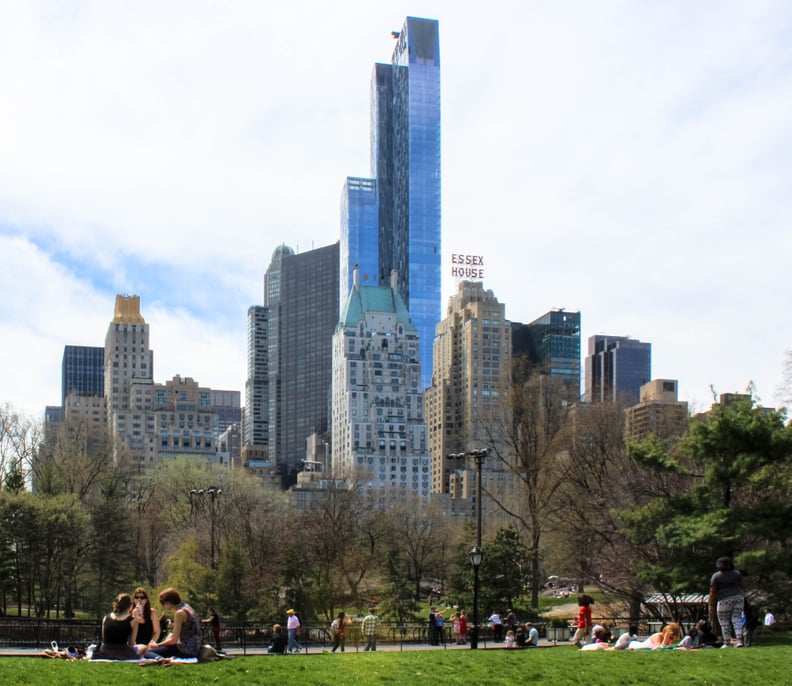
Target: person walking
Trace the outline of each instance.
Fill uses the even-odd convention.
[[[346,616],[345,612],[341,611],[333,621],[331,624],[331,631],[333,640],[332,649],[333,654],[340,647],[341,652],[345,652],[345,646],[346,628],[350,621]]]
[[[376,607],[369,606],[369,613],[364,617],[361,628],[362,633],[366,640],[364,651],[376,651],[377,633],[380,621],[378,616],[376,614]]]
[[[711,610],[715,610],[721,629],[723,643],[722,647],[726,648],[732,646],[732,628],[734,635],[734,647],[743,647],[743,635],[742,616],[744,608],[744,596],[741,585],[742,575],[735,569],[732,557],[724,556],[715,561],[717,570],[711,577],[710,584],[709,606]]]
[[[300,621],[293,608],[292,609],[287,610],[287,625],[288,647],[288,653],[300,652],[301,646],[297,640],[300,632],[301,625]]]
[[[573,638],[573,643],[577,648],[581,648],[583,642],[591,635],[593,626],[591,606],[594,602],[592,598],[585,594],[580,594],[578,598],[579,611],[577,622],[577,629]]]

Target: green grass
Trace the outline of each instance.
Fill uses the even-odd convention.
[[[545,683],[555,686],[614,686],[632,684],[664,686],[683,684],[714,686],[755,683],[776,684],[789,683],[789,662],[792,657],[792,646],[776,645],[739,650],[667,651],[626,653],[618,652],[581,652],[569,646],[529,651],[486,650],[420,651],[272,656],[239,657],[229,661],[196,665],[179,665],[166,668],[155,666],[142,668],[133,664],[72,662],[31,658],[0,658],[0,683],[12,685],[102,685],[110,683],[165,684],[271,684],[279,683],[336,686],[368,684],[408,685],[433,684],[474,686],[486,684]]]

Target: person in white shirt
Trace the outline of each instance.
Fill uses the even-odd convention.
[[[770,627],[775,623],[776,619],[768,607],[765,611],[764,621],[763,619],[764,626]]]

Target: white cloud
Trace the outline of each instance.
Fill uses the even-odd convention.
[[[368,2],[220,3],[151,2],[5,3],[0,28],[0,241],[4,399],[34,409],[59,398],[61,350],[66,343],[102,345],[116,292],[141,292],[143,315],[151,324],[158,381],[181,372],[214,387],[244,388],[245,309],[261,300],[261,279],[274,247],[284,241],[303,250],[337,240],[339,195],[345,176],[368,174],[369,80],[373,63],[390,59],[390,34],[404,19],[391,8]],[[475,252],[486,256],[486,281],[515,320],[528,321],[554,306],[582,309],[585,336],[598,332],[629,335],[653,342],[654,375],[679,378],[683,395],[708,403],[709,383],[723,391],[741,389],[752,378],[769,401],[792,335],[786,274],[792,239],[788,230],[792,105],[792,20],[785,3],[531,3],[495,1],[484,7],[465,2],[424,2],[411,13],[439,18],[442,53],[444,272],[451,252]],[[454,285],[444,273],[445,297]]]

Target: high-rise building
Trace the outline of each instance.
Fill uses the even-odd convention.
[[[262,306],[250,306],[247,315],[247,375],[245,389],[245,414],[243,428],[245,445],[254,446],[267,446],[269,435],[269,368],[268,364],[269,348],[268,340],[269,330],[269,308]]]
[[[145,446],[145,436],[154,434],[154,418],[146,414],[153,402],[153,353],[149,346],[149,326],[140,313],[140,296],[117,295],[113,320],[109,325],[105,340],[104,357],[104,385],[109,425],[113,435],[120,438],[144,465],[155,460],[155,447],[150,441]]]
[[[148,468],[162,457],[184,455],[214,459],[216,450],[215,433],[217,418],[213,411],[211,389],[202,387],[190,377],[184,378],[178,375],[164,384],[155,384],[153,380],[153,352],[149,346],[149,326],[141,315],[139,296],[118,295],[116,299],[114,317],[108,328],[104,351],[105,370],[104,383],[108,425],[114,437],[126,447],[140,469]]]
[[[241,426],[242,419],[241,400],[241,395],[240,391],[232,390],[211,390],[211,408],[216,418],[215,427],[215,438],[217,438],[231,426],[234,425]]]
[[[286,485],[293,483],[305,456],[306,439],[313,433],[325,433],[328,429],[332,358],[332,338],[338,319],[339,285],[339,242],[332,245],[298,254],[286,246],[277,247],[265,276],[264,305],[269,311],[267,342],[268,352],[268,457],[280,469]]]
[[[448,455],[463,453],[488,445],[497,427],[497,418],[503,411],[509,388],[512,355],[511,346],[511,326],[505,316],[505,306],[498,301],[491,290],[484,290],[482,282],[462,281],[457,284],[457,292],[449,300],[446,317],[437,324],[434,342],[434,368],[431,388],[426,390],[426,414],[432,463],[432,489],[434,493],[450,493],[450,475],[455,474],[455,482],[461,485],[467,500],[475,491],[464,484],[459,476],[464,473],[465,481],[475,480],[475,470],[468,470],[469,465],[446,459]],[[452,510],[456,512],[465,508],[455,506],[452,497]],[[487,468],[492,469],[495,463],[491,459]]]
[[[651,380],[651,344],[627,337],[596,335],[588,338],[588,353],[585,363],[584,397],[587,402],[621,402],[625,406],[633,404],[638,401],[641,387]]]
[[[397,40],[390,64],[374,64],[371,87],[371,176],[377,180],[378,244],[379,284],[387,283],[394,268],[399,275],[399,292],[424,343],[422,354],[422,384],[425,389],[431,384],[432,360],[431,342],[441,310],[441,160],[439,26],[436,20],[407,17]],[[354,264],[358,260],[350,254],[349,263]]]
[[[640,391],[639,402],[625,409],[625,438],[629,441],[642,440],[653,434],[660,438],[667,439],[683,435],[687,431],[689,418],[687,402],[678,400],[677,380],[663,379],[655,379],[641,386]]]
[[[360,285],[355,270],[352,288],[333,339],[332,417],[333,437],[332,463],[334,475],[348,477],[354,474],[364,475],[370,489],[391,489],[428,496],[430,492],[430,462],[421,385],[419,335],[398,292],[395,272],[390,287]]]
[[[104,348],[100,347],[65,345],[62,362],[62,404],[65,408],[66,397],[73,392],[80,396],[104,397]]]
[[[340,258],[340,288],[339,315],[343,308],[353,284],[353,268],[358,266],[360,282],[364,285],[379,285],[378,219],[377,182],[373,179],[348,177],[344,186],[341,201],[341,233],[339,246]]]
[[[530,364],[544,374],[564,380],[571,401],[579,401],[580,391],[580,360],[581,342],[580,329],[581,319],[580,312],[572,312],[559,309],[550,311],[528,324],[512,323],[512,352],[514,357],[523,356]]]

